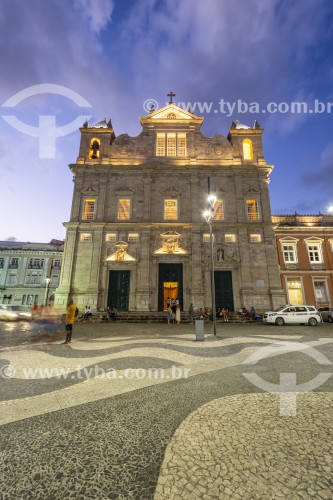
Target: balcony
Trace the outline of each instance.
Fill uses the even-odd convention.
[[[32,264],[34,265],[29,264],[28,267],[28,269],[43,269],[44,265],[42,264],[36,265]]]
[[[18,269],[18,263],[14,264],[11,264],[9,265],[9,269]]]

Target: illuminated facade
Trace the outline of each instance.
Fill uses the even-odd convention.
[[[317,307],[330,306],[333,302],[333,215],[283,215],[281,216],[272,216],[272,221],[275,227],[282,285],[286,292],[288,304],[305,304],[316,305]]]
[[[206,138],[200,131],[203,119],[170,103],[162,109],[152,111],[146,116],[141,117],[142,132],[136,138],[123,134],[116,138],[111,123],[105,120],[93,126],[85,123],[81,130],[80,150],[76,163],[70,165],[74,178],[74,191],[70,220],[65,224],[67,231],[62,271],[55,303],[63,309],[71,295],[79,307],[88,304],[96,311],[115,304],[119,310],[142,311],[164,311],[167,297],[178,298],[183,309],[187,310],[191,302],[197,308],[211,306],[211,266],[208,227],[202,215],[207,206],[207,185],[210,177],[211,192],[217,196],[213,223],[216,306],[237,309],[243,306],[266,310],[286,302],[285,294],[281,286],[275,237],[271,219],[268,185],[273,166],[266,162],[262,148],[262,130],[256,121],[252,128],[233,122],[227,137],[216,135]]]

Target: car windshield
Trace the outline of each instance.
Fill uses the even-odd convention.
[[[273,311],[278,312],[284,309],[286,306],[281,306],[279,307]]]

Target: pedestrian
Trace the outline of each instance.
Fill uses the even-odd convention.
[[[194,310],[193,303],[191,303],[189,307],[189,316],[190,324],[192,324],[195,322],[193,321],[194,315]]]
[[[118,316],[118,309],[114,306],[112,306],[110,312],[111,319],[114,321],[116,321]]]
[[[167,301],[166,302],[167,308],[171,305],[171,301],[170,297],[167,297]]]
[[[170,321],[172,321],[172,309],[170,305],[169,305],[167,309],[167,311],[166,316],[168,324],[170,324]]]
[[[90,306],[85,306],[84,317],[86,319],[90,319],[92,317],[92,313],[91,308]]]
[[[250,315],[251,319],[252,319],[254,320],[256,316],[256,312],[253,306],[252,306],[250,310]]]
[[[178,304],[176,307],[176,311],[175,315],[176,323],[179,324],[180,324],[181,320],[180,310],[180,306]]]
[[[65,325],[66,335],[66,339],[64,343],[65,344],[71,343],[72,331],[73,324],[75,319],[76,309],[78,308],[74,304],[72,299],[70,299],[66,314]]]

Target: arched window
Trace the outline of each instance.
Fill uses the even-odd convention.
[[[249,139],[245,139],[242,141],[243,149],[243,159],[246,160],[252,160],[253,158],[253,148],[252,141]]]
[[[89,158],[92,159],[98,159],[100,154],[100,140],[96,138],[92,138],[90,142],[90,147]]]

